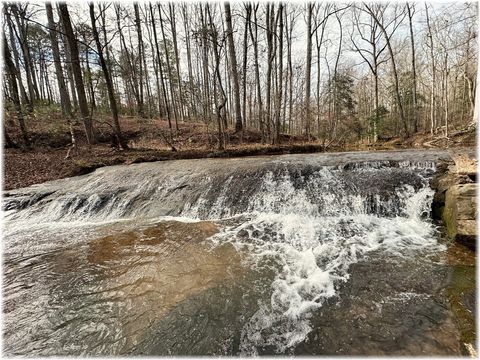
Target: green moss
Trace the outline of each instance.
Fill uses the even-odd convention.
[[[453,239],[455,238],[457,232],[456,225],[456,220],[454,214],[454,212],[452,208],[446,204],[441,211],[441,217],[445,225],[447,232],[448,236]]]

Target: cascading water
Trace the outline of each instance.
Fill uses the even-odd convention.
[[[259,349],[271,348],[275,353],[283,353],[303,342],[313,327],[311,318],[329,298],[340,296],[339,289],[349,281],[351,265],[364,260],[371,254],[380,254],[384,257],[399,258],[439,252],[443,247],[436,242],[436,230],[430,219],[430,207],[433,195],[428,183],[435,172],[435,162],[442,156],[432,156],[411,162],[398,155],[380,156],[359,161],[350,155],[343,161],[328,162],[326,156],[312,155],[271,158],[175,162],[106,168],[76,179],[67,179],[7,193],[4,202],[6,222],[4,251],[7,259],[24,259],[39,253],[83,244],[98,236],[100,224],[115,223],[130,231],[166,220],[178,220],[184,223],[208,221],[219,228],[215,235],[208,234],[209,251],[230,244],[242,255],[241,266],[257,274],[270,274],[249,288],[258,295],[253,313],[241,325],[237,352],[248,355],[257,354]],[[12,353],[19,350],[19,342],[12,333],[5,343],[11,344]],[[103,353],[111,354],[127,350],[105,346]],[[12,285],[8,283],[5,290],[10,291]],[[45,353],[56,353],[49,348]]]
[[[203,219],[239,218],[212,239],[217,244],[231,242],[238,250],[245,250],[249,255],[246,261],[253,267],[273,267],[276,275],[271,285],[271,296],[268,302],[260,304],[259,309],[246,325],[242,334],[242,351],[246,354],[256,354],[256,347],[273,346],[280,353],[302,341],[311,329],[309,322],[310,312],[320,307],[326,298],[334,296],[339,283],[347,281],[349,277],[348,268],[371,251],[380,250],[394,256],[419,251],[440,250],[434,236],[435,230],[429,220],[430,206],[433,194],[428,181],[435,169],[432,163],[412,164],[406,162],[398,164],[375,162],[336,167],[308,168],[291,168],[281,165],[259,177],[258,185],[252,188],[244,199],[240,194],[238,176],[229,176],[220,191],[207,186],[202,196],[183,210],[181,215]]]

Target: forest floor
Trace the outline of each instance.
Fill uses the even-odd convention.
[[[179,131],[174,136],[173,144],[177,151],[173,151],[165,140],[168,134],[168,123],[162,120],[121,117],[121,123],[123,132],[130,148],[124,152],[112,147],[111,131],[102,116],[96,116],[99,142],[91,147],[86,146],[82,124],[75,124],[75,131],[77,146],[66,158],[70,143],[70,135],[66,124],[60,113],[52,111],[38,114],[35,119],[27,122],[32,142],[32,149],[4,149],[4,179],[3,188],[7,190],[61,178],[85,174],[103,166],[165,160],[219,157],[235,157],[261,155],[275,155],[279,154],[367,150],[388,150],[414,148],[433,148],[474,147],[476,143],[475,131],[454,135],[447,139],[439,137],[434,138],[429,134],[417,134],[407,139],[393,138],[372,144],[331,145],[325,148],[320,140],[308,141],[305,136],[282,135],[278,145],[261,144],[261,134],[257,131],[245,130],[242,138],[231,130],[227,133],[228,143],[224,151],[217,150],[217,138],[214,125],[210,129],[202,123],[179,123]],[[17,128],[7,118],[5,127],[10,137],[17,143],[21,143]]]

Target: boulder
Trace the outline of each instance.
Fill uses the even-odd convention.
[[[446,192],[445,201],[445,205],[442,216],[447,229],[447,232],[450,237],[471,247],[475,247],[476,237],[476,192],[478,187],[476,183],[471,183],[467,184],[461,184],[450,187]]]

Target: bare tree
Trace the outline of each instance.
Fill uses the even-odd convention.
[[[425,2],[425,7],[427,24],[429,43],[430,50],[432,78],[431,81],[430,114],[431,126],[430,130],[432,135],[434,134],[436,125],[435,118],[435,79],[436,69],[434,51],[433,37],[428,8],[427,4]]]
[[[159,20],[162,34],[163,42],[163,46],[165,54],[167,69],[169,82],[170,86],[171,101],[173,105],[173,110],[175,122],[175,128],[178,133],[179,128],[178,123],[178,110],[175,98],[174,84],[173,79],[173,75],[171,66],[169,50],[167,45],[167,41],[165,33],[164,22],[162,16],[162,8],[159,2],[157,4],[159,15]]]
[[[378,136],[378,125],[380,113],[379,96],[379,66],[389,60],[385,58],[383,60],[381,56],[387,46],[386,42],[382,45],[381,40],[382,34],[379,29],[378,23],[371,16],[369,22],[362,22],[357,8],[354,8],[353,14],[354,16],[354,23],[356,30],[360,37],[361,41],[367,44],[369,48],[363,48],[361,44],[357,43],[352,33],[351,42],[356,50],[367,64],[374,79],[374,98],[373,121],[373,142],[377,142]],[[381,8],[371,8],[379,17],[381,14]]]
[[[228,49],[230,60],[231,78],[232,76],[234,95],[234,101],[235,105],[234,109],[235,113],[235,131],[239,132],[243,130],[242,115],[241,111],[239,78],[235,50],[233,34],[232,19],[231,11],[229,2],[225,2],[224,4],[226,24],[227,28],[227,37]]]
[[[416,58],[415,47],[415,42],[413,28],[413,17],[415,13],[415,4],[406,3],[408,14],[411,45],[412,79],[412,89],[413,111],[413,117],[414,133],[418,132],[418,114],[417,93],[417,82],[416,67],[416,63],[415,56]]]
[[[139,65],[138,72],[139,92],[138,105],[138,111],[141,117],[145,117],[144,104],[144,93],[143,88],[144,90],[143,83],[144,83],[143,74],[144,71],[143,66],[144,50],[142,33],[140,17],[139,12],[139,7],[137,2],[133,4],[134,8],[135,18],[135,23],[137,32],[138,40],[138,61]]]
[[[365,4],[365,7],[376,23],[383,34],[389,51],[392,70],[394,77],[395,93],[401,121],[404,127],[405,136],[409,138],[410,132],[404,112],[403,104],[400,92],[398,73],[395,60],[395,56],[391,42],[392,36],[402,21],[405,16],[405,12],[403,11],[397,12],[398,8],[396,5],[394,9],[394,18],[390,24],[393,24],[389,34],[383,20],[383,16],[386,6],[384,5],[371,5]],[[375,11],[375,7],[380,10]]]
[[[187,64],[188,74],[189,88],[190,100],[189,98],[190,106],[189,105],[190,112],[190,116],[196,119],[198,115],[197,112],[197,107],[195,106],[196,100],[196,93],[194,83],[193,68],[192,61],[190,35],[190,28],[189,17],[187,13],[187,5],[182,3],[182,13],[185,35],[185,41],[187,56]]]
[[[257,3],[254,8],[254,19],[255,31],[253,31],[251,21],[249,24],[249,30],[254,50],[255,84],[256,82],[257,97],[259,112],[258,116],[259,120],[260,129],[262,138],[262,142],[265,142],[264,119],[264,112],[262,98],[261,84],[260,80],[259,63],[258,38],[258,28],[257,13],[259,5]],[[247,5],[251,8],[252,8],[252,5]]]
[[[179,102],[179,107],[180,117],[183,122],[185,120],[184,107],[184,100],[181,74],[179,54],[177,39],[176,21],[176,17],[175,6],[173,3],[169,3],[169,8],[172,36],[174,52],[176,72],[178,90]]]
[[[105,59],[103,55],[103,48],[101,43],[96,25],[96,18],[94,8],[94,3],[89,4],[91,22],[93,35],[96,44],[98,56],[107,87],[109,102],[113,120],[113,128],[119,147],[123,149],[127,149],[128,147],[126,142],[123,138],[119,122],[118,111],[116,100],[113,88],[113,84],[110,73],[107,66]]]
[[[7,72],[8,83],[11,97],[16,111],[17,118],[22,135],[25,146],[28,147],[30,146],[30,142],[22,111],[21,106],[17,84],[16,73],[15,66],[12,60],[10,51],[8,47],[7,42],[3,39],[4,58],[6,66]]]
[[[277,82],[278,86],[277,91],[277,103],[275,117],[275,126],[273,140],[274,144],[278,143],[280,138],[280,116],[282,100],[283,84],[283,38],[284,20],[283,16],[284,10],[284,5],[280,2],[277,14],[279,18],[279,30],[278,39],[279,43],[278,48],[278,62],[279,74]]]
[[[271,3],[267,3],[266,10],[266,26],[267,48],[267,74],[266,97],[266,117],[265,115],[267,136],[269,141],[271,140],[272,133],[271,129],[272,125],[272,101],[271,103],[272,95],[272,74],[273,64],[275,57],[275,51],[273,42],[274,34],[274,30],[276,26],[275,17],[275,4]]]
[[[311,74],[312,52],[312,20],[314,5],[314,3],[307,3],[307,35],[306,58],[305,96],[304,104],[305,108],[305,113],[306,129],[305,129],[308,140],[310,141],[311,132],[310,125],[311,120],[310,117],[310,106],[311,84]]]
[[[170,141],[172,141],[173,136],[172,133],[172,128],[170,108],[167,97],[166,84],[165,86],[164,75],[158,41],[155,23],[154,13],[153,8],[150,2],[149,7],[150,13],[155,44],[156,51],[158,64],[159,68],[159,76],[161,81],[164,98],[165,106],[167,114],[167,117],[169,128]],[[158,110],[161,112],[161,109]],[[160,101],[159,104],[160,107]]]
[[[78,97],[80,111],[85,130],[85,132],[88,144],[92,144],[95,143],[95,136],[92,122],[90,116],[85,92],[85,88],[83,80],[79,57],[79,53],[77,44],[77,40],[74,34],[70,19],[70,17],[66,3],[58,3],[61,19],[65,32],[71,56],[73,70],[73,74],[75,78],[76,90]]]
[[[70,99],[67,87],[66,86],[61,63],[60,54],[58,43],[57,30],[54,22],[52,5],[49,1],[45,3],[49,29],[49,34],[51,45],[55,70],[60,96],[61,105],[63,114],[67,116],[69,127],[71,140],[72,144],[72,148],[76,146],[76,141],[73,129],[72,118],[73,116]]]
[[[10,13],[7,9],[7,4],[4,4],[4,12],[7,25],[9,31],[10,41],[15,62],[16,76],[18,80],[18,86],[20,90],[21,99],[23,104],[25,104],[27,109],[30,114],[33,110],[33,105],[28,96],[25,89],[22,79],[22,75],[20,69],[20,58],[16,45],[15,47],[16,42],[15,37],[16,30],[15,30],[13,22],[11,18]]]
[[[244,27],[243,46],[242,71],[243,78],[242,85],[242,107],[243,123],[243,127],[246,128],[247,126],[247,117],[246,112],[247,100],[246,102],[247,96],[247,70],[248,54],[249,24],[251,20],[251,6],[245,6],[245,10],[246,14]]]
[[[220,98],[216,105],[216,111],[218,131],[218,146],[219,150],[225,150],[225,134],[223,126],[224,125],[222,119],[225,115],[225,105],[227,101],[227,97],[224,89],[222,83],[220,71],[220,51],[219,47],[221,47],[220,40],[218,37],[218,32],[214,24],[210,9],[210,5],[206,3],[206,10],[208,14],[210,27],[211,27],[210,34],[211,34],[214,54],[215,60],[215,72],[216,84],[220,89]],[[217,96],[215,90],[214,92],[215,96]],[[224,41],[222,38],[222,44]]]
[[[30,50],[28,46],[27,37],[27,26],[24,20],[24,9],[20,10],[18,6],[22,4],[11,3],[10,6],[16,22],[18,33],[16,33],[18,39],[20,43],[23,56],[24,66],[27,81],[27,85],[29,93],[30,100],[33,102],[34,99],[39,99],[40,97],[36,81],[36,77],[34,73],[34,69],[30,54]]]
[[[60,10],[57,3],[57,9],[58,15],[60,19],[60,25],[62,32],[60,35],[62,41],[64,52],[65,60],[65,64],[64,68],[66,69],[68,83],[70,88],[71,97],[73,106],[75,112],[78,107],[78,100],[73,72],[73,66],[71,58],[70,51],[64,29],[62,24]]]

